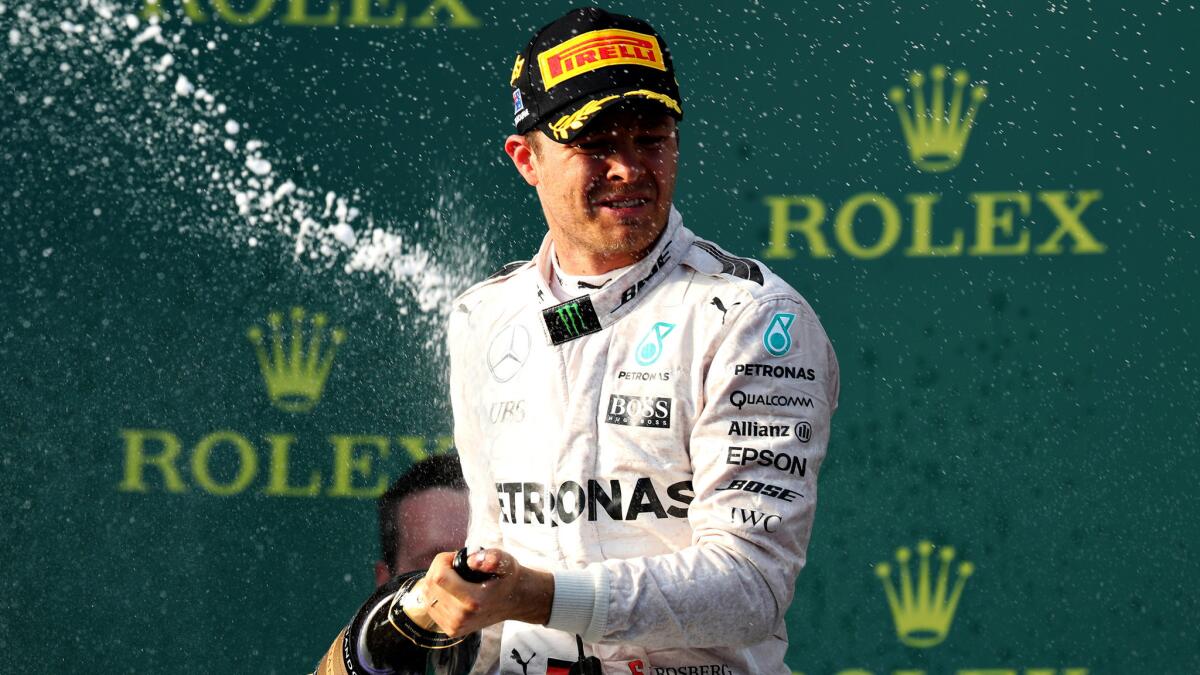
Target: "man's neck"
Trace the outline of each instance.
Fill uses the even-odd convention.
[[[601,275],[630,265],[644,258],[653,245],[646,250],[635,253],[623,253],[603,254],[578,249],[556,239],[554,242],[558,265],[563,272],[575,276],[588,276]]]
[[[658,244],[669,228],[665,225],[657,236],[645,249],[635,252],[623,252],[605,253],[592,251],[571,241],[553,229],[549,231],[553,242],[559,268],[564,273],[575,276],[588,276],[601,275],[633,264],[645,258]]]

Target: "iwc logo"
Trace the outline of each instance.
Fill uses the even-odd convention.
[[[489,347],[487,357],[487,364],[494,380],[501,383],[508,382],[518,373],[528,358],[531,344],[529,333],[523,325],[511,324],[499,332],[492,340]]]

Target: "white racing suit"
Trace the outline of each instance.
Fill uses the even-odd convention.
[[[551,267],[549,237],[533,262],[512,265],[457,298],[450,322],[451,386],[456,441],[471,496],[470,547],[503,547],[524,565],[555,572],[555,596],[547,626],[505,621],[496,673],[523,675],[566,673],[580,657],[575,635],[581,636],[586,655],[599,658],[607,675],[687,675],[786,674],[787,635],[784,620],[806,552],[814,517],[817,475],[826,450],[840,385],[836,357],[815,312],[795,290],[756,261],[734,257],[689,231],[673,208],[667,228],[650,254],[602,288],[563,303],[554,298],[547,283]]]

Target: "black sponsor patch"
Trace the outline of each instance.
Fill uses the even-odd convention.
[[[601,330],[602,326],[589,296],[581,296],[546,309],[541,312],[553,345],[562,344]]]
[[[634,396],[611,394],[606,412],[605,422],[611,424],[657,428],[671,428],[671,415],[672,399],[663,397]]]

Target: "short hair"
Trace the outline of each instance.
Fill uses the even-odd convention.
[[[523,135],[532,152],[536,157],[540,157],[540,149],[542,132],[535,128],[530,130]]]
[[[403,499],[417,492],[437,488],[465,490],[466,486],[457,454],[434,455],[416,463],[397,479],[377,501],[380,540],[382,556],[389,569],[393,569],[398,553],[398,540],[401,529],[396,517],[396,508]]]

